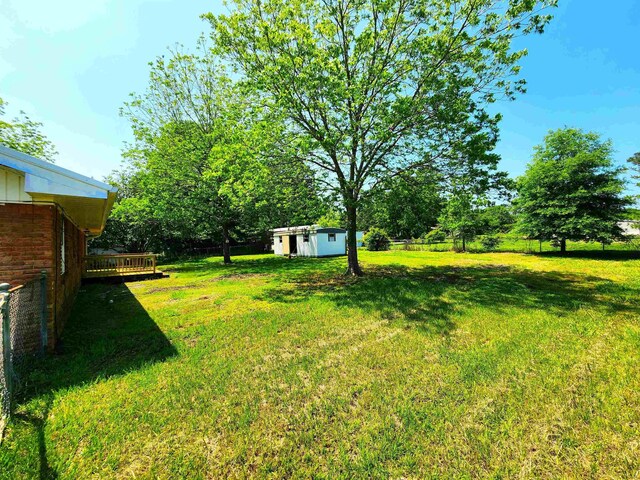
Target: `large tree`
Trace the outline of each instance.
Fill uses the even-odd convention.
[[[267,174],[260,161],[261,150],[268,135],[263,131],[271,125],[260,121],[259,104],[235,82],[231,80],[224,66],[212,55],[206,42],[200,40],[196,54],[186,53],[179,50],[172,51],[168,59],[160,56],[151,66],[149,87],[144,95],[136,95],[125,106],[123,113],[131,122],[137,143],[128,152],[136,168],[145,172],[145,195],[151,198],[158,214],[165,222],[202,237],[221,236],[224,262],[231,263],[230,248],[231,232],[256,204],[256,193]]]
[[[136,141],[128,150],[127,154],[143,185],[141,196],[147,199],[142,205],[153,208],[155,217],[178,239],[221,239],[225,264],[230,262],[230,244],[232,236],[258,236],[264,231],[291,221],[303,221],[320,216],[322,203],[316,194],[316,182],[308,167],[287,161],[287,150],[272,148],[273,139],[280,136],[282,121],[264,108],[264,100],[242,84],[232,79],[226,68],[211,51],[206,41],[202,38],[195,53],[185,53],[180,49],[172,50],[168,58],[160,57],[151,66],[149,87],[143,95],[134,95],[121,111],[131,121]],[[132,201],[122,203],[123,208]]]
[[[626,207],[631,203],[631,198],[624,195],[625,183],[621,176],[624,169],[614,165],[612,158],[613,148],[610,140],[603,141],[598,134],[573,128],[563,128],[549,133],[544,139],[543,144],[536,147],[532,160],[525,173],[518,181],[518,197],[515,204],[518,217],[517,229],[527,236],[540,240],[558,240],[562,252],[566,251],[566,240],[607,241],[620,237],[621,233],[618,223],[623,218]]]
[[[7,103],[0,97],[0,144],[4,145],[27,154],[50,162],[54,162],[57,152],[53,144],[41,131],[43,123],[32,120],[24,111],[20,111],[19,115],[11,119],[4,119],[6,107]]]
[[[271,0],[236,0],[234,9],[227,15],[206,15],[212,25],[215,42],[226,57],[254,86],[269,97],[287,120],[288,134],[281,137],[286,144],[296,146],[298,161],[306,162],[328,175],[330,184],[339,194],[346,213],[348,232],[348,274],[361,275],[356,246],[357,212],[364,192],[391,177],[425,166],[436,168],[438,163],[452,161],[450,153],[477,135],[482,135],[489,117],[483,106],[501,96],[510,98],[523,89],[524,80],[518,79],[518,62],[526,52],[510,49],[515,36],[542,31],[550,18],[541,10],[556,4],[555,0]]]

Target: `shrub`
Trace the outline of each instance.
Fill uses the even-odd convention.
[[[502,241],[499,237],[491,235],[485,235],[481,240],[482,247],[486,250],[492,251],[493,250],[497,249],[500,244]]]
[[[378,251],[389,250],[390,246],[390,240],[387,234],[384,230],[376,228],[371,228],[364,237],[364,243],[368,251]]]
[[[445,232],[439,229],[434,229],[429,232],[423,236],[424,241],[428,244],[432,244],[441,243],[446,240],[446,236]]]

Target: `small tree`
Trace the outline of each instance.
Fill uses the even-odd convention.
[[[618,223],[624,216],[625,209],[631,202],[631,198],[623,195],[625,184],[621,177],[624,168],[614,166],[612,159],[613,148],[610,140],[602,141],[599,134],[572,128],[566,128],[549,132],[542,145],[536,147],[533,158],[525,173],[518,181],[518,197],[516,203],[518,218],[517,229],[528,237],[543,240],[556,239],[562,252],[566,252],[566,240],[598,241],[620,237],[621,233]]]
[[[465,253],[467,242],[472,241],[476,234],[478,226],[478,210],[472,195],[467,192],[460,191],[452,196],[447,203],[440,218],[441,229],[447,231],[454,241],[454,248],[458,248],[459,241],[462,243],[461,250]]]
[[[441,243],[446,240],[446,234],[442,229],[438,228],[433,230],[423,235],[422,239],[428,244],[432,244]]]
[[[367,250],[374,251],[380,251],[389,250],[390,246],[390,240],[387,234],[384,230],[376,228],[372,228],[365,236],[363,240]]]
[[[486,235],[482,237],[481,242],[483,248],[488,251],[492,251],[497,249],[501,243],[501,239],[498,237],[494,235]]]

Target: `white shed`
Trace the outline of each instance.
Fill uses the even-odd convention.
[[[272,246],[273,250],[276,255],[291,255],[311,257],[315,257],[338,256],[346,254],[346,230],[338,228],[324,227],[317,225],[311,225],[309,226],[302,226],[279,228],[272,230],[273,238]]]

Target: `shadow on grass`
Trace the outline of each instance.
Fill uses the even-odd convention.
[[[38,396],[37,407],[17,412],[14,421],[27,423],[37,435],[41,479],[56,478],[56,473],[48,464],[45,437],[45,428],[49,409],[53,400],[53,392],[136,370],[176,355],[176,350],[125,284],[115,285],[94,284],[85,286],[78,296],[63,336],[61,349],[55,354],[49,355],[42,359],[25,378],[16,399],[20,404]]]
[[[599,277],[579,274],[567,274],[556,272],[541,272],[501,265],[467,266],[462,267],[446,266],[411,268],[397,264],[384,266],[367,265],[365,277],[355,279],[337,275],[329,275],[321,273],[301,276],[280,287],[269,290],[258,298],[270,301],[286,303],[306,301],[313,296],[320,296],[342,307],[355,308],[367,312],[378,312],[383,318],[404,320],[412,323],[419,329],[429,333],[447,334],[455,327],[454,318],[457,310],[478,307],[487,307],[500,311],[514,307],[522,309],[541,309],[555,312],[560,315],[572,312],[587,304],[604,310],[609,313],[624,311],[640,314],[640,304],[634,300],[640,292]]]
[[[238,259],[229,265],[225,265],[220,257],[201,258],[183,262],[178,265],[163,266],[162,270],[167,273],[190,273],[202,277],[208,277],[216,274],[225,276],[251,274],[277,275],[287,278],[319,272],[334,272],[342,268],[346,268],[346,256],[336,257],[314,258],[296,257],[290,258],[273,255],[264,255],[257,258],[248,259],[244,258]]]
[[[47,356],[37,370],[28,376],[27,381],[23,389],[23,395],[27,397],[92,382],[99,379],[129,372],[151,364],[166,360],[178,352],[125,284],[110,285],[102,284],[84,285],[76,300],[56,354]]]

